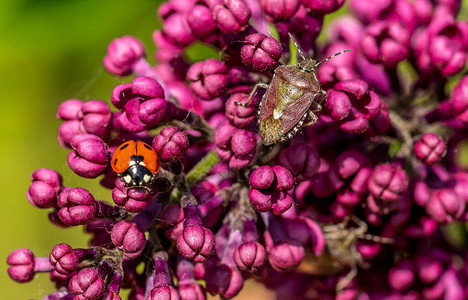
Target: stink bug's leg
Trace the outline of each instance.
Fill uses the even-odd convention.
[[[346,50],[344,50],[334,54],[327,58],[321,61],[316,63],[315,65],[315,69],[319,68],[318,67],[318,66],[334,57],[344,53],[346,52],[353,51],[350,49]]]
[[[243,106],[244,107],[248,107],[249,104],[251,100],[255,94],[258,88],[261,88],[268,89],[270,85],[262,83],[257,83],[254,87],[250,94],[249,93],[249,97],[246,103],[234,102],[235,105]]]
[[[302,125],[302,127],[305,127],[310,126],[314,124],[318,121],[318,118],[316,114],[311,110],[310,111],[309,109],[308,114],[310,121]]]
[[[311,104],[311,108],[310,106],[309,110],[315,113],[318,112],[320,112],[322,108],[322,105],[318,104],[320,103],[318,102],[313,101]]]
[[[319,90],[316,97],[316,101],[319,105],[320,104],[326,99],[328,95],[326,91],[324,90]]]
[[[295,45],[300,56],[301,56],[302,60],[305,60],[306,59],[304,54],[299,46],[297,42],[294,38],[291,33],[288,32],[288,34],[291,40]]]
[[[350,268],[351,268],[349,272],[347,273],[345,277],[341,278],[338,282],[335,287],[335,290],[337,294],[341,293],[350,283],[357,275],[358,273],[357,265],[356,260],[358,259],[353,259]],[[359,255],[355,249],[354,248],[350,251],[352,251],[353,257],[356,257],[353,255]]]

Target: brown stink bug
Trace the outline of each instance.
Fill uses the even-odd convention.
[[[320,88],[320,83],[317,78],[316,73],[318,67],[333,57],[352,50],[345,50],[335,54],[322,61],[318,62],[313,59],[306,59],[293,37],[289,34],[290,38],[296,46],[302,61],[296,64],[290,65],[282,65],[276,68],[270,84],[257,83],[250,94],[247,103],[235,103],[238,105],[247,106],[259,87],[267,90],[261,101],[258,114],[259,116],[260,136],[263,144],[268,145],[285,141],[293,137],[301,127],[309,126],[317,122],[317,113],[322,109],[321,104],[328,94]]]

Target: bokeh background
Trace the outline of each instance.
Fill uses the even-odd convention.
[[[86,247],[87,238],[80,228],[59,229],[47,222],[47,211],[32,207],[26,200],[25,193],[30,183],[29,176],[34,170],[44,167],[55,169],[63,175],[65,186],[81,186],[88,188],[98,200],[111,200],[110,192],[100,187],[97,180],[82,179],[70,171],[66,163],[67,151],[58,145],[55,134],[60,123],[55,117],[56,109],[62,101],[73,98],[84,100],[98,99],[109,100],[113,86],[132,80],[129,78],[116,78],[105,72],[101,64],[108,44],[112,39],[128,34],[135,36],[145,43],[150,62],[154,47],[150,34],[160,25],[156,16],[156,9],[162,1],[136,0],[1,0],[0,5],[0,187],[2,194],[0,216],[0,231],[3,239],[0,245],[0,283],[1,299],[39,299],[55,290],[46,274],[39,274],[31,283],[19,284],[11,281],[7,274],[6,258],[12,250],[22,247],[30,248],[38,256],[47,256],[54,245],[63,242],[77,248]],[[268,299],[272,296],[262,288],[248,283],[241,299]],[[205,49],[195,49],[191,54],[194,59],[206,56]],[[462,17],[467,18],[468,0],[464,0],[464,10]]]

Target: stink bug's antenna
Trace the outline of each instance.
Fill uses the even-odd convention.
[[[331,59],[332,58],[342,54],[346,52],[353,51],[350,49],[348,50],[344,50],[334,54],[327,58],[315,64],[315,68],[316,68],[323,63]]]
[[[303,60],[306,60],[305,56],[297,42],[294,38],[290,32],[288,32],[288,34],[291,40],[294,44],[296,47],[299,54]]]

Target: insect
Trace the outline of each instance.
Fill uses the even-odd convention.
[[[393,239],[390,238],[377,236],[367,233],[368,227],[366,223],[355,216],[345,218],[342,223],[325,225],[321,227],[326,241],[326,250],[320,257],[310,257],[307,262],[302,271],[317,275],[324,275],[337,274],[350,267],[350,271],[342,278],[338,282],[336,286],[337,293],[343,291],[346,287],[357,275],[358,271],[358,267],[368,267],[363,258],[356,249],[356,243],[358,239],[362,239],[380,243],[393,243]]]
[[[120,145],[113,154],[111,162],[112,169],[120,176],[122,181],[128,186],[140,188],[147,188],[155,178],[155,174],[160,170],[160,164],[156,152],[151,146],[141,141],[130,140]]]
[[[289,34],[290,38],[296,46],[301,57],[302,61],[296,64],[290,65],[283,65],[276,68],[272,79],[269,85],[264,83],[257,83],[250,94],[246,103],[236,103],[237,105],[248,106],[251,100],[259,87],[267,90],[261,101],[259,109],[259,115],[260,135],[263,144],[268,145],[285,141],[293,137],[300,128],[311,125],[317,122],[318,118],[316,114],[322,109],[321,103],[327,96],[326,91],[322,90],[316,75],[317,68],[323,63],[334,57],[350,50],[345,50],[337,53],[322,61],[318,62],[311,58],[306,59],[293,37]]]

